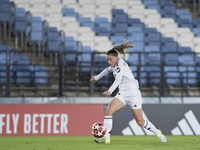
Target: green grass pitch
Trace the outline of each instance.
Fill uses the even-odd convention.
[[[128,149],[135,150],[200,150],[200,136],[167,136],[167,143],[161,143],[157,137],[155,136],[111,136],[111,143],[109,144],[98,144],[93,141],[94,138],[91,136],[59,136],[45,137],[39,136],[41,137],[37,137],[31,136],[33,137],[0,137],[0,150],[130,150]]]

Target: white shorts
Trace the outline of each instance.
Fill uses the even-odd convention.
[[[142,98],[140,90],[136,90],[138,91],[134,91],[133,94],[128,96],[124,95],[123,95],[119,92],[115,97],[117,98],[124,103],[125,107],[127,104],[132,108],[130,109],[141,109],[142,107]]]

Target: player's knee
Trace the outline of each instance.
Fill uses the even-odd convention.
[[[108,109],[105,111],[105,116],[112,116],[113,114],[113,112]]]
[[[143,120],[136,120],[136,121],[139,126],[143,126],[145,121]]]

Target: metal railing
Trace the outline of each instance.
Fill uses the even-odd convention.
[[[108,89],[115,79],[111,73],[95,83],[89,83],[91,76],[96,75],[108,66],[105,56],[105,53],[95,52],[84,52],[80,51],[74,52],[52,52],[54,51],[38,52],[33,58],[33,52],[23,51],[0,51],[0,92],[1,96],[27,97],[34,96],[49,97],[56,96],[65,96],[69,97],[82,96],[103,96],[102,92]],[[186,96],[200,96],[200,66],[199,68],[200,60],[196,53],[192,52],[183,53],[177,52],[149,52],[151,53],[143,52],[135,52],[125,54],[130,57],[127,61],[135,77],[139,82],[143,96],[151,97],[152,96],[162,97],[171,96],[177,96],[181,97]],[[182,64],[180,58],[183,54],[194,58],[192,62],[182,60]],[[174,62],[167,60],[169,58],[169,54],[175,54],[179,57],[173,59]],[[50,54],[52,55],[53,59],[58,60],[57,63],[51,63]],[[44,58],[40,57],[42,54]],[[154,55],[159,57],[154,57]]]

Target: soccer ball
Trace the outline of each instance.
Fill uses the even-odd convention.
[[[106,129],[103,123],[99,122],[97,122],[93,124],[91,130],[93,136],[97,138],[100,138],[104,136],[106,132]]]

